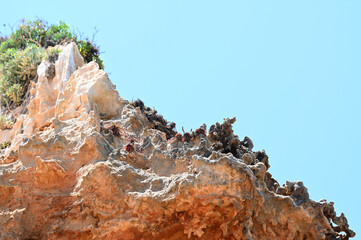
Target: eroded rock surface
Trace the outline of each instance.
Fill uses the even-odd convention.
[[[32,86],[27,112],[19,116],[14,128],[0,133],[2,139],[11,139],[11,146],[1,151],[0,178],[0,239],[234,239],[261,240],[347,239],[355,235],[348,227],[347,220],[343,214],[337,216],[331,203],[324,200],[317,202],[310,200],[306,188],[302,182],[287,182],[282,187],[267,171],[270,167],[267,154],[263,151],[253,151],[253,144],[250,138],[239,139],[231,130],[235,119],[225,119],[224,123],[211,126],[208,132],[205,124],[193,132],[180,134],[174,131],[175,123],[167,123],[162,117],[139,101],[131,103],[121,98],[106,74],[93,62],[85,65],[75,45],[70,44],[64,48],[55,64],[55,74],[49,74],[54,68],[44,62],[38,69],[39,81]]]

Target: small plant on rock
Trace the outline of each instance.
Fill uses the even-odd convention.
[[[195,135],[197,136],[202,135],[200,134],[206,135],[206,130],[202,128],[199,128],[195,130]]]
[[[85,62],[89,62],[94,61],[98,63],[100,69],[104,69],[104,66],[103,61],[100,57],[100,54],[99,47],[92,42],[90,42],[87,38],[84,42],[84,40],[76,41],[77,46],[78,45],[80,53],[83,57],[85,61]]]
[[[134,143],[130,143],[125,146],[125,150],[130,153],[134,152],[135,150],[135,148]]]
[[[187,132],[183,134],[183,141],[186,142],[190,142],[192,139],[192,137],[190,133]]]
[[[1,115],[0,116],[0,129],[3,130],[12,129],[12,128],[14,124],[11,120],[7,119],[5,116]]]
[[[167,134],[166,135],[167,140],[171,139],[171,138],[175,137],[176,133],[177,133],[175,129],[176,125],[174,122],[168,123],[168,121],[164,119],[162,115],[157,114],[157,111],[153,108],[152,110],[150,107],[146,107],[143,102],[139,99],[135,100],[137,101],[130,103],[136,108],[140,107],[139,108],[142,113],[146,116],[151,125],[151,128],[159,130]]]
[[[118,125],[114,123],[108,127],[107,126],[108,131],[109,129],[115,137],[119,137],[121,136],[122,128]]]
[[[0,149],[5,149],[9,147],[10,147],[11,143],[10,141],[4,141],[6,142],[2,142],[0,145]]]

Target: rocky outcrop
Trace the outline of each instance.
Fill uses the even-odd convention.
[[[54,66],[44,61],[38,69],[39,81],[32,86],[26,113],[19,116],[12,130],[0,133],[1,138],[11,139],[11,146],[1,151],[0,178],[0,239],[246,239],[250,240],[285,239],[347,239],[355,235],[348,227],[347,219],[343,215],[337,216],[331,203],[324,200],[317,202],[310,200],[306,188],[302,182],[287,182],[281,187],[268,171],[268,157],[264,151],[253,151],[253,143],[247,136],[241,141],[231,128],[236,119],[225,119],[224,123],[211,126],[208,132],[205,124],[193,132],[180,134],[174,131],[175,123],[168,123],[152,109],[145,107],[141,101],[131,103],[121,98],[105,72],[99,69],[96,63],[84,64],[75,44],[69,44],[63,50]]]

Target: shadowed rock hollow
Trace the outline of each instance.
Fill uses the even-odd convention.
[[[0,239],[212,239],[277,240],[347,239],[356,235],[348,227],[347,220],[343,214],[337,217],[332,203],[325,200],[318,202],[309,199],[307,189],[302,182],[286,182],[282,187],[269,173],[268,157],[264,151],[253,151],[253,144],[250,138],[239,139],[232,129],[235,118],[211,126],[208,131],[205,124],[193,132],[180,134],[174,131],[175,124],[167,122],[155,111],[147,107],[139,100],[132,103],[121,98],[105,72],[99,69],[96,63],[85,64],[75,44],[71,43],[64,48],[55,64],[55,74],[47,74],[54,66],[44,61],[38,68],[38,82],[32,84],[26,111],[19,116],[12,130],[0,131],[0,141],[11,141],[11,146],[1,151],[0,174]]]

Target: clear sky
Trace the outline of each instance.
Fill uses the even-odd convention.
[[[140,98],[150,107],[155,107],[167,120],[176,122],[179,131],[183,125],[186,130],[195,129],[205,122],[208,126],[227,117],[236,116],[235,131],[242,139],[246,134],[253,140],[256,150],[265,149],[270,158],[270,172],[282,184],[287,180],[303,180],[308,189],[312,199],[334,201],[337,213],[345,212],[351,227],[358,235],[355,239],[361,239],[360,177],[361,119],[361,1],[308,0],[298,1],[281,0],[237,1],[190,1],[186,0],[142,1],[68,1],[2,1],[0,5],[0,24],[15,24],[21,17],[31,21],[37,16],[53,23],[62,20],[91,37],[95,26],[99,30],[94,40],[101,48],[106,70],[121,96],[129,100]],[[10,31],[2,26],[1,31]]]

